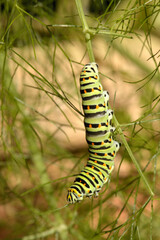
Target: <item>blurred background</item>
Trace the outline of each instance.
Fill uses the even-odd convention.
[[[79,76],[83,65],[89,62],[83,31],[75,1],[56,0],[12,1],[1,0],[0,7],[0,105],[0,131],[1,135],[0,144],[0,239],[12,240],[17,239],[29,240],[36,239],[54,240],[61,239],[115,239],[150,239],[158,240],[160,235],[160,210],[159,199],[160,187],[158,183],[160,171],[159,157],[160,151],[160,77],[159,70],[160,48],[160,8],[159,1],[117,0],[106,1],[82,0],[83,9],[88,24],[93,33],[92,38],[92,45],[95,59],[99,66],[101,82],[105,90],[109,91],[111,106],[129,145],[155,195],[152,199],[150,193],[139,176],[137,170],[123,144],[115,159],[115,167],[109,183],[104,186],[98,198],[86,199],[79,204],[71,205],[61,208],[67,204],[66,197],[68,188],[87,161],[88,153],[88,147],[86,143],[79,86]],[[121,143],[121,137],[116,130],[114,138]]]

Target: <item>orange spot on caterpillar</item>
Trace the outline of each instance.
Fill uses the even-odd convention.
[[[105,163],[102,165],[106,167],[106,164]]]
[[[87,106],[88,111],[90,108],[90,106]]]
[[[92,177],[93,180],[95,180],[95,177]]]
[[[81,79],[84,81],[85,81],[85,78]]]
[[[97,189],[98,188],[101,186],[97,185]]]
[[[102,141],[101,144],[102,145],[105,143]]]
[[[99,129],[101,126],[101,124],[99,124],[98,127]]]
[[[94,166],[92,166],[92,169],[94,169]]]
[[[99,171],[99,175],[102,175],[101,171],[100,173]]]
[[[86,183],[82,184],[85,186],[86,186]]]
[[[89,172],[85,173],[89,175]]]
[[[94,88],[92,88],[92,92],[94,92]]]
[[[107,156],[107,153],[105,153],[104,156]]]
[[[108,122],[107,121],[106,126],[108,126]]]
[[[95,78],[97,79],[98,77],[96,74]]]
[[[89,81],[91,78],[92,77],[89,77]]]
[[[92,128],[92,126],[93,125],[89,124],[89,128]]]
[[[112,168],[110,165],[109,169],[111,170]]]
[[[87,93],[86,89],[85,91],[84,89],[84,93]]]
[[[79,195],[78,193],[78,197],[81,197],[80,193]]]
[[[98,107],[100,106],[96,105],[96,109],[100,108]]]
[[[96,159],[94,162],[97,163]]]
[[[90,191],[91,190],[86,191],[89,193]]]
[[[94,153],[94,155],[97,155],[97,153]]]
[[[85,69],[84,72],[85,73],[86,73]]]
[[[92,144],[93,145],[94,145],[93,141]]]
[[[102,90],[100,86],[99,85],[99,90]]]

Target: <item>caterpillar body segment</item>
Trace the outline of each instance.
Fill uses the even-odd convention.
[[[87,100],[92,100],[93,97],[93,100],[96,96],[98,98],[102,96],[103,94],[102,85],[98,82],[94,84],[91,84],[83,86],[80,87],[80,91],[82,98],[83,102]]]
[[[107,112],[105,111],[93,114],[87,114],[87,116],[84,120],[84,124],[86,129],[87,135],[91,135],[96,137],[95,138],[100,135],[101,135],[100,132],[104,133],[104,134],[110,131],[112,131],[112,126],[110,124],[111,121],[113,116],[113,111],[111,110],[107,110]]]
[[[108,91],[104,91],[102,86],[100,82],[98,71],[98,65],[94,62],[85,65],[82,70],[80,77],[80,91],[82,99],[82,103],[84,114],[84,122],[86,134],[86,140],[88,144],[89,157],[86,165],[81,171],[76,178],[73,184],[68,190],[67,199],[68,203],[74,203],[82,201],[84,197],[90,197],[94,196],[97,197],[99,192],[103,186],[108,180],[111,173],[114,168],[114,159],[120,147],[120,145],[117,141],[113,140],[112,136],[115,129],[111,124],[113,116],[113,111],[110,109],[108,109],[109,95]]]
[[[96,113],[98,109],[99,112],[103,112],[108,110],[108,107],[109,95],[103,93],[101,94],[99,95],[101,96],[95,97],[95,94],[93,98],[93,99],[83,101],[83,105],[82,105],[84,113],[84,115],[87,115],[89,113]]]

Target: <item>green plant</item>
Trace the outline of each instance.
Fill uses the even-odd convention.
[[[58,1],[55,10],[52,0],[26,2],[16,1],[2,1],[1,5],[0,62],[0,93],[1,113],[0,118],[1,142],[0,146],[1,166],[1,185],[0,189],[1,199],[1,239],[8,239],[114,239],[159,239],[159,190],[158,182],[159,172],[160,137],[159,120],[160,109],[159,104],[159,51],[157,41],[159,34],[157,27],[159,23],[159,1],[110,1],[101,15],[88,13],[84,14],[88,8],[83,1]],[[98,62],[102,80],[105,87],[110,93],[115,115],[114,123],[118,140],[122,145],[118,159],[115,163],[117,167],[112,174],[108,189],[104,188],[98,199],[86,199],[80,204],[66,206],[66,196],[68,187],[82,167],[87,158],[87,145],[85,145],[83,121],[78,79],[82,64],[92,61]],[[105,1],[99,1],[103,7]]]

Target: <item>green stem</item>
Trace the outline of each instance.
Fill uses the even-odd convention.
[[[81,0],[75,0],[76,5],[80,19],[83,27],[83,31],[85,35],[86,44],[87,48],[87,51],[89,56],[90,62],[95,62],[95,60],[92,47],[91,37],[89,28],[87,23],[86,20],[83,9]]]
[[[92,62],[96,61],[95,60],[92,47],[91,38],[90,32],[91,32],[86,21],[86,20],[83,9],[81,0],[75,0],[76,5],[78,12],[83,28],[83,32],[85,35],[85,37],[87,48],[88,53],[90,61]],[[114,117],[114,121],[115,125],[117,128],[121,137],[123,143],[131,158],[144,182],[152,197],[154,194],[150,187],[148,182],[143,173],[140,167],[131,150],[124,136],[121,127],[120,129],[120,125],[115,116]]]
[[[118,130],[119,133],[121,137],[121,139],[128,153],[131,158],[137,169],[137,170],[142,178],[142,179],[147,187],[152,197],[153,195],[154,197],[154,194],[150,187],[148,182],[143,173],[139,165],[132,152],[125,138],[121,128],[118,126],[120,126],[119,123],[116,118],[114,114],[114,122],[115,126]]]

